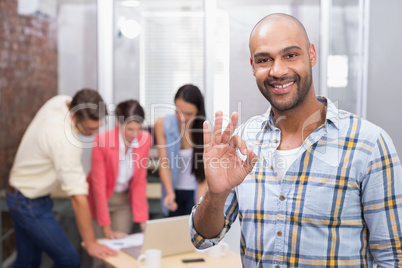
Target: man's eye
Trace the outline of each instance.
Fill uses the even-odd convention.
[[[289,53],[287,57],[289,58],[293,58],[297,56],[298,55],[294,53],[290,53],[290,55]]]
[[[265,63],[269,61],[270,60],[266,58],[264,59],[260,59],[259,58],[258,63]]]

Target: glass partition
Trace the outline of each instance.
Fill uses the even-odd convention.
[[[116,1],[114,13],[115,30],[114,55],[114,90],[114,95],[116,103],[122,100],[131,98],[138,99],[145,109],[147,123],[152,125],[155,119],[168,113],[175,113],[172,109],[174,94],[181,85],[188,83],[195,84],[204,92],[204,24],[203,1]]]
[[[369,14],[365,10],[369,1],[349,0],[332,0],[329,14],[330,18],[329,23],[328,35],[329,41],[327,60],[327,72],[326,76],[327,96],[333,101],[338,103],[339,108],[352,112],[361,116],[365,117],[365,109],[367,85],[367,68],[366,59],[368,51],[365,49],[368,41],[367,37],[368,29],[367,19]]]
[[[265,112],[269,105],[259,92],[249,64],[248,40],[251,29],[263,16],[275,12],[288,13],[298,18],[305,26],[311,42],[315,44],[318,56],[318,63],[313,69],[313,76],[316,94],[327,96],[341,108],[364,116],[366,83],[365,67],[366,25],[367,18],[366,6],[369,1],[355,0],[306,0],[302,1],[286,0],[214,0],[215,8],[205,9],[204,0],[185,1],[137,0],[114,1],[114,63],[113,93],[115,103],[128,98],[138,99],[146,108],[146,114],[151,114],[151,104],[169,103],[173,105],[173,96],[178,87],[185,83],[197,84],[207,97],[207,102],[215,102],[214,97],[220,101],[228,99],[230,112],[239,110],[241,123],[255,115]],[[211,12],[216,19],[215,31],[205,31],[206,21],[211,19]],[[153,124],[154,119],[168,112],[169,108],[156,111],[149,123]],[[229,88],[227,96],[218,96],[217,91],[225,92],[225,87]],[[209,74],[214,77],[216,83],[206,83]],[[212,57],[214,59],[212,65],[205,61]],[[208,108],[213,110],[218,104],[214,104]],[[212,40],[214,45],[207,43]]]

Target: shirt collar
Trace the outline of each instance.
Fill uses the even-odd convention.
[[[326,124],[331,123],[338,129],[339,121],[339,111],[335,104],[329,99],[325,97],[321,96],[317,96],[317,100],[324,104],[327,108],[326,113]],[[274,122],[274,118],[272,108],[271,110],[271,106],[267,111],[267,112],[262,115],[263,118],[267,118],[262,123],[261,128],[264,129],[268,129],[273,130],[276,128]]]
[[[326,124],[332,123],[338,130],[339,124],[339,110],[336,105],[330,99],[325,97],[320,96],[316,98],[325,105],[326,105],[327,108],[326,113]]]

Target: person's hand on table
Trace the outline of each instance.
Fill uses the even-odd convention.
[[[144,222],[140,222],[139,225],[142,232],[144,232],[145,231],[146,223]]]
[[[103,231],[106,238],[111,239],[116,239],[123,238],[127,236],[127,234],[119,231],[114,231],[112,230],[110,225],[108,226],[103,226]]]
[[[117,256],[118,254],[118,252],[104,245],[98,243],[98,242],[94,242],[86,245],[87,251],[90,256],[95,257],[101,259],[112,256]]]

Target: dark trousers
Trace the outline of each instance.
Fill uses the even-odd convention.
[[[175,200],[178,206],[177,210],[172,212],[171,210],[169,213],[169,217],[185,215],[189,215],[190,214],[192,209],[195,204],[194,199],[194,190],[175,190],[176,199]]]

